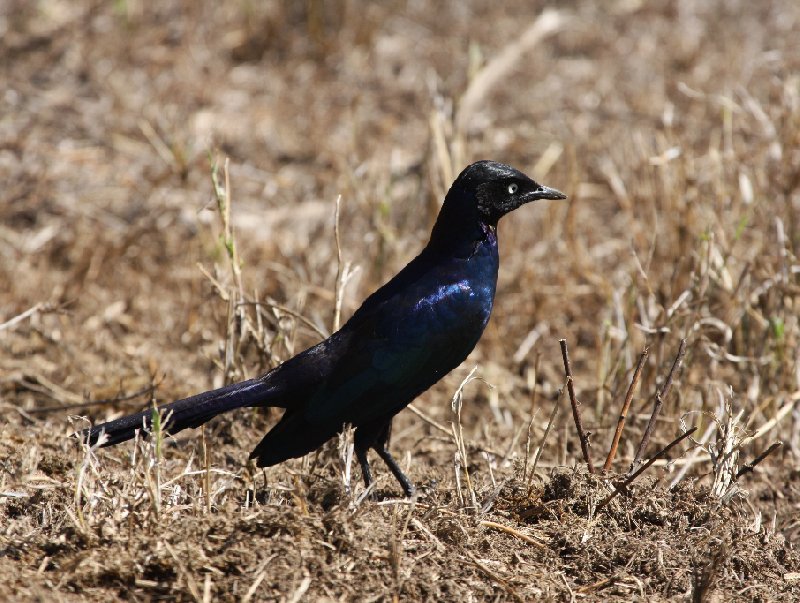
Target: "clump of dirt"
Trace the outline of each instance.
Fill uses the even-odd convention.
[[[601,477],[576,470],[556,469],[543,486],[529,491],[519,485],[509,487],[497,505],[523,525],[528,525],[551,538],[549,548],[555,555],[554,571],[567,571],[579,586],[576,592],[609,596],[630,597],[642,592],[660,597],[701,596],[716,590],[727,593],[747,592],[746,600],[766,601],[779,599],[793,593],[793,586],[783,578],[800,567],[800,553],[781,534],[755,520],[745,499],[726,506],[712,497],[708,488],[688,480],[671,489],[661,487],[655,478],[643,478],[641,483],[629,486],[627,494],[618,496],[600,511],[595,509],[610,493],[613,476]]]

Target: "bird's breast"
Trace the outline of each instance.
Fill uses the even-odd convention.
[[[489,253],[478,253],[467,259],[454,259],[449,265],[441,267],[436,279],[426,279],[427,285],[420,288],[408,323],[400,326],[401,329],[424,330],[433,341],[441,338],[449,344],[459,347],[472,348],[482,333],[489,319],[492,310],[496,287],[497,271],[496,255]]]
[[[414,314],[419,319],[429,318],[433,320],[443,321],[448,325],[459,325],[466,327],[472,325],[484,327],[488,319],[492,309],[494,294],[494,283],[477,282],[473,279],[464,278],[453,282],[439,285],[435,289],[420,297],[414,308]]]

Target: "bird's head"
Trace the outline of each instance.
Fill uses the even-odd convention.
[[[557,190],[539,184],[521,172],[507,165],[487,160],[483,160],[473,163],[464,169],[453,184],[453,189],[460,190],[466,193],[475,200],[480,220],[494,226],[501,217],[524,204],[541,199],[563,200],[567,196]]]

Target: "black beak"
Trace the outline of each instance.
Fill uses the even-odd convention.
[[[526,201],[532,201],[541,199],[552,200],[560,200],[568,198],[565,194],[555,189],[543,185],[539,185],[539,188],[525,195],[526,197]]]

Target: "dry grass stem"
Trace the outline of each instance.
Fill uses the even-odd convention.
[[[451,423],[451,431],[456,448],[454,459],[455,475],[459,486],[458,490],[458,494],[462,502],[462,506],[466,504],[461,492],[460,483],[460,478],[461,470],[463,469],[465,479],[470,503],[473,508],[478,508],[477,500],[470,476],[467,449],[463,435],[463,428],[461,418],[463,403],[463,391],[466,385],[477,378],[473,376],[479,367],[475,366],[462,381],[456,390],[452,398],[451,403],[452,418]]]
[[[334,311],[332,332],[338,331],[341,325],[341,312],[346,286],[353,276],[357,273],[357,269],[353,268],[350,262],[343,263],[341,245],[339,226],[341,199],[341,195],[338,195],[336,200],[335,209],[334,228],[337,259],[337,271],[335,285],[334,300]]]
[[[205,507],[205,512],[210,513],[211,509],[211,483],[210,478],[211,474],[210,455],[206,440],[206,427],[204,424],[201,428],[201,442],[204,468],[203,475],[203,491]]]
[[[695,464],[700,461],[702,456],[705,461],[710,460],[710,456],[707,451],[706,447],[711,437],[714,433],[716,429],[716,424],[712,422],[707,427],[700,439],[696,441],[696,445],[687,456],[682,463],[675,462],[675,466],[681,466],[670,483],[669,489],[671,489],[681,482]],[[682,422],[681,427],[686,429]]]
[[[533,425],[539,409],[536,406],[538,389],[537,387],[536,378],[538,371],[540,356],[537,354],[534,364],[533,371],[530,380],[532,384],[531,399],[530,407],[528,412],[530,417],[527,424],[526,434],[525,451],[522,481],[527,483],[528,469],[530,458],[530,451]],[[524,356],[520,355],[518,359],[515,353],[515,360],[520,361]]]
[[[464,551],[467,560],[484,573],[489,578],[503,588],[512,599],[521,603],[521,602],[525,601],[510,584],[507,580],[501,577],[495,572],[488,567],[481,561],[468,551]]]
[[[636,387],[639,381],[643,367],[649,353],[649,349],[645,348],[642,352],[634,372],[622,406],[613,438],[606,460],[603,466],[603,471],[608,472],[616,455],[618,446],[624,427],[628,411],[630,407]]]
[[[481,526],[498,530],[509,534],[527,543],[535,546],[546,551],[547,547],[546,543],[540,542],[529,536],[520,532],[515,529],[493,521],[483,520],[479,522]]]
[[[51,312],[57,309],[52,304],[44,302],[39,302],[27,310],[9,319],[4,322],[0,323],[0,332],[11,329],[15,326],[21,323],[27,319],[41,313]]]
[[[70,410],[77,410],[89,408],[97,406],[108,405],[129,401],[142,397],[147,397],[149,400],[154,394],[159,385],[152,377],[150,384],[145,387],[126,394],[120,393],[114,397],[62,405],[42,406],[27,411],[33,414],[39,414]]]
[[[216,200],[223,228],[222,241],[228,257],[230,270],[241,298],[245,297],[242,282],[241,263],[238,253],[231,218],[231,212],[232,202],[229,165],[229,160],[226,156],[223,168],[224,186],[220,183],[218,162],[213,162],[211,170],[211,177]]]
[[[510,76],[514,68],[524,57],[528,53],[545,38],[560,30],[566,22],[566,18],[556,10],[545,10],[514,40],[508,44],[489,62],[482,69],[473,79],[460,101],[457,120],[458,129],[462,132],[467,133],[469,125],[490,92],[498,87],[499,82]]]
[[[774,416],[759,427],[752,435],[745,438],[742,442],[742,446],[746,446],[753,441],[762,437],[766,434],[775,429],[778,424],[795,409],[800,401],[800,392],[796,392],[791,396],[791,400],[785,404],[776,412]]]
[[[800,457],[800,204],[800,104],[797,1],[617,2],[611,9],[583,0],[550,11],[524,0],[443,2],[120,2],[0,1],[0,80],[0,409],[0,601],[497,600],[796,600],[800,562],[796,475]],[[374,458],[378,487],[363,488],[348,432],[316,454],[259,470],[247,459],[284,410],[239,408],[198,428],[94,450],[70,435],[77,429],[145,409],[153,397],[168,402],[262,374],[322,339],[423,249],[452,179],[470,162],[484,157],[508,163],[569,195],[569,203],[530,203],[502,220],[496,229],[501,259],[491,320],[465,366],[445,376],[393,420],[392,451],[418,484],[418,499],[405,500],[385,464]],[[690,427],[698,441],[674,446],[597,515],[597,504],[612,494],[609,473],[632,462],[649,421],[653,428],[639,464]],[[593,461],[609,475],[587,474],[567,399],[571,385],[594,449]],[[475,365],[494,389],[463,390],[456,412],[447,404]],[[541,352],[554,333],[567,337],[571,380],[565,384],[563,354]],[[621,414],[626,417],[614,458],[609,449]],[[674,365],[681,338],[686,336],[686,360]],[[633,371],[646,345],[650,351],[638,376]]]
[[[558,392],[557,401],[552,410],[543,434],[542,439],[537,449],[531,471],[530,478],[532,479],[536,472],[537,467],[546,443],[547,439],[559,410],[563,402],[564,395],[566,391],[566,383]]]
[[[680,367],[686,351],[686,339],[681,339],[678,352],[662,388],[656,395],[654,407],[633,461],[629,469],[629,474],[633,473],[639,466],[652,434],[665,399],[668,397],[672,386],[673,378],[676,372]]]
[[[589,435],[584,429],[582,423],[580,409],[580,405],[576,398],[574,390],[574,381],[568,351],[567,344],[565,339],[559,340],[561,349],[565,372],[567,379],[567,387],[569,394],[573,417],[577,433],[580,443],[584,461],[590,474],[594,474],[594,468],[591,459],[590,450]]]

